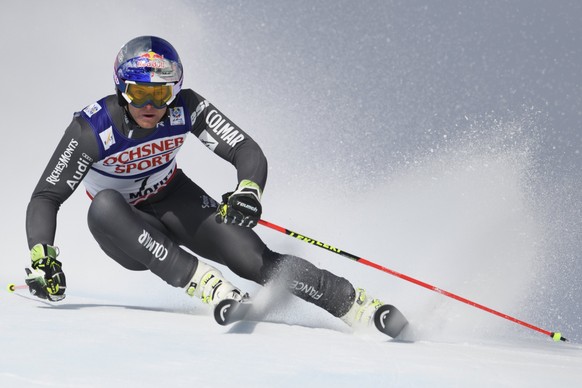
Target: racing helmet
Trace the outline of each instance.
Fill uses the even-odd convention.
[[[150,104],[159,109],[163,108],[171,104],[181,89],[183,78],[183,67],[177,51],[170,43],[163,39],[153,36],[141,36],[133,39],[120,48],[114,63],[114,72],[113,76],[118,96],[119,104],[123,106],[130,104],[138,108]]]

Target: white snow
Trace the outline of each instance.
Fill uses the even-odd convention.
[[[215,324],[207,308],[200,306],[183,308],[136,303],[121,295],[113,300],[69,296],[64,303],[50,305],[2,292],[0,385],[5,387],[119,387],[195,386],[200,387],[342,387],[365,386],[398,387],[577,387],[582,379],[582,350],[580,346],[533,338],[528,341],[504,341],[498,338],[449,342],[427,340],[395,342],[380,334],[372,332],[355,334],[348,333],[335,322],[325,322],[301,324],[301,307],[293,320],[298,324],[242,322],[226,328]],[[273,314],[266,320],[281,321],[282,315]]]
[[[462,126],[460,118],[472,117],[461,96],[435,115],[429,109],[436,101],[446,103],[458,92],[452,79],[443,79],[436,62],[420,60],[430,51],[468,55],[458,79],[489,101],[506,99],[505,89],[495,91],[496,79],[512,82],[517,95],[537,83],[522,77],[524,68],[536,68],[538,56],[518,56],[517,69],[507,70],[490,58],[492,52],[504,56],[512,51],[493,48],[483,55],[454,33],[461,23],[450,26],[431,19],[435,9],[408,7],[406,2],[390,2],[391,12],[367,12],[348,2],[260,4],[256,2],[166,1],[123,2],[108,0],[90,2],[25,0],[4,2],[0,13],[2,93],[2,196],[0,296],[0,387],[453,387],[582,387],[582,339],[579,250],[575,220],[580,211],[578,180],[564,175],[565,166],[555,171],[571,189],[540,187],[537,146],[540,123],[533,116],[511,121],[486,111],[486,119]],[[265,307],[264,322],[245,322],[225,328],[215,324],[208,307],[160,281],[152,274],[126,271],[101,252],[85,225],[88,200],[81,188],[61,208],[56,240],[67,277],[67,299],[54,305],[30,298],[25,290],[8,293],[8,283],[22,284],[29,258],[23,229],[27,201],[72,114],[114,90],[110,69],[119,46],[139,34],[157,34],[175,43],[185,63],[185,86],[198,90],[258,140],[269,157],[270,177],[263,201],[265,219],[548,330],[561,332],[573,341],[556,343],[542,334],[260,226],[256,230],[272,249],[304,257],[399,307],[412,323],[400,342],[373,331],[352,333],[339,319],[292,297],[276,308],[267,308],[276,295],[220,269]],[[180,166],[215,198],[233,188],[236,181],[234,170],[191,137],[178,157]],[[476,43],[503,44],[493,30],[484,29],[479,15],[463,12]],[[434,118],[451,124],[446,128],[422,128]],[[552,103],[536,108],[551,116]],[[415,36],[416,31],[432,31],[432,36]],[[462,14],[445,8],[441,16]],[[555,278],[576,280],[558,284]]]

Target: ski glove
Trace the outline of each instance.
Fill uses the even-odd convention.
[[[56,259],[59,253],[58,248],[45,244],[37,244],[30,250],[32,264],[30,268],[26,268],[27,277],[25,281],[28,286],[31,293],[32,294],[42,299],[47,299],[51,301],[59,301],[65,298],[66,283],[65,276],[62,270],[62,263]]]
[[[222,202],[219,206],[216,215],[216,220],[218,223],[233,224],[246,227],[253,227],[257,224],[261,217],[262,209],[260,202],[261,192],[259,185],[249,180],[242,180],[239,184],[236,191],[227,193],[222,196]]]

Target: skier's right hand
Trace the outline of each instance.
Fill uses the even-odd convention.
[[[261,195],[261,190],[257,183],[247,180],[242,180],[239,184],[236,191],[227,193],[222,196],[222,202],[218,207],[215,217],[216,222],[220,223],[231,224],[251,228],[256,226],[261,217],[262,209],[260,201]]]
[[[45,244],[37,244],[30,250],[32,264],[30,268],[26,268],[27,278],[24,280],[29,287],[31,294],[43,299],[47,299],[51,301],[59,301],[65,298],[66,282],[65,276],[62,270],[62,263],[55,258],[58,256],[58,248]]]

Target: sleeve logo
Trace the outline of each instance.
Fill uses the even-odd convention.
[[[218,141],[211,136],[205,129],[199,136],[199,140],[208,148],[212,151],[214,152],[215,150],[218,145]]]

